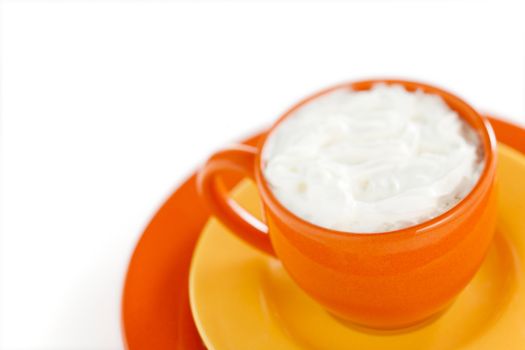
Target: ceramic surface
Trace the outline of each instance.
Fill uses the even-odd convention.
[[[188,292],[188,272],[195,245],[202,229],[209,217],[209,213],[198,197],[195,186],[195,174],[193,174],[172,193],[164,204],[152,217],[151,221],[141,236],[131,257],[124,285],[122,301],[122,325],[124,342],[128,350],[194,350],[205,349],[194,323],[190,310]],[[525,154],[525,129],[499,119],[490,118],[498,140]],[[232,188],[241,178],[235,174],[231,174],[223,179],[227,188]],[[259,135],[245,141],[246,144],[256,145]]]
[[[190,297],[195,320],[206,344],[211,349],[221,350],[232,349],[347,349],[351,346],[357,349],[507,349],[525,347],[525,334],[522,329],[525,322],[525,223],[525,156],[506,146],[500,145],[498,174],[500,181],[498,194],[499,198],[497,233],[481,268],[448,310],[436,320],[418,328],[396,333],[388,332],[373,333],[357,329],[332,315],[297,286],[277,259],[269,257],[240,240],[216,219],[211,219],[204,229],[194,256],[190,278]],[[261,217],[257,189],[246,179],[235,189],[233,198],[249,212]]]

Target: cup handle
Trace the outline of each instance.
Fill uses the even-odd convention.
[[[235,234],[246,242],[268,254],[275,256],[275,253],[269,238],[267,225],[254,217],[230,198],[226,189],[220,178],[222,173],[234,171],[244,175],[255,181],[254,173],[255,161],[257,150],[255,147],[244,145],[236,145],[218,152],[211,156],[198,173],[197,180],[197,185],[200,195],[205,199],[214,215]]]

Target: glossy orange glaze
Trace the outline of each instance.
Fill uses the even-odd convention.
[[[467,284],[479,267],[491,241],[495,228],[496,210],[495,170],[496,166],[495,140],[490,124],[465,102],[444,90],[424,84],[397,80],[370,80],[343,84],[324,90],[305,99],[286,112],[262,138],[257,147],[238,146],[219,152],[210,158],[198,175],[197,183],[200,191],[217,217],[241,238],[262,250],[279,258],[290,275],[307,293],[339,317],[362,326],[384,329],[408,327],[425,320],[446,308]],[[477,184],[469,195],[453,208],[440,216],[416,226],[386,233],[362,234],[335,231],[316,226],[301,219],[282,206],[272,193],[263,175],[261,155],[267,135],[283,120],[304,104],[317,97],[337,89],[367,90],[377,82],[402,84],[410,91],[418,89],[438,95],[479,133],[484,150],[485,168]],[[236,171],[253,178],[260,193],[267,222],[254,225],[254,219],[248,217],[244,211],[229,199],[226,189],[221,185],[220,176],[226,171]]]

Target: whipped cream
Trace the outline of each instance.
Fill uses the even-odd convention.
[[[431,219],[450,209],[469,193],[479,178],[483,168],[483,156],[479,138],[475,131],[465,122],[438,96],[419,91],[409,92],[399,85],[379,84],[367,91],[337,90],[317,98],[298,109],[277,126],[267,139],[262,154],[264,175],[277,199],[292,213],[313,224],[334,230],[357,233],[379,233],[408,227]]]

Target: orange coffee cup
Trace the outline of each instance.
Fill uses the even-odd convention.
[[[479,268],[491,242],[495,230],[496,214],[496,199],[495,176],[496,167],[495,138],[489,122],[464,101],[450,93],[427,84],[398,80],[369,80],[342,84],[326,89],[303,100],[290,109],[265,133],[257,147],[239,145],[220,151],[212,156],[198,174],[199,191],[209,204],[214,215],[243,240],[265,252],[278,258],[294,281],[308,294],[333,314],[359,326],[381,329],[395,329],[413,326],[429,319],[443,311],[469,282]],[[287,210],[274,196],[263,174],[261,155],[267,135],[298,108],[315,98],[338,89],[367,90],[377,83],[400,84],[410,91],[419,90],[441,96],[446,103],[477,131],[483,148],[485,167],[474,189],[453,208],[433,219],[414,226],[390,232],[368,234],[341,232],[320,227],[305,221]],[[256,183],[264,209],[265,223],[261,222],[249,215],[230,198],[220,180],[221,172],[234,171],[244,174]]]

